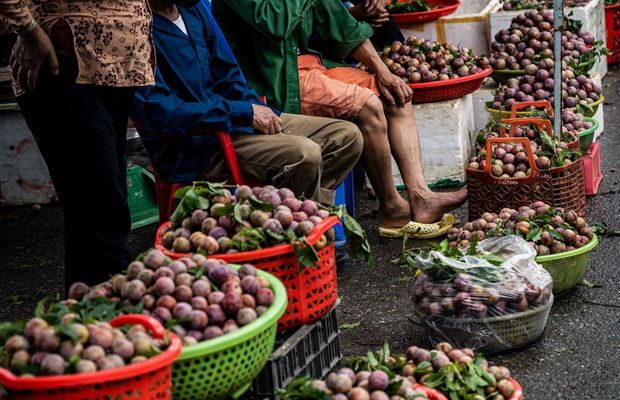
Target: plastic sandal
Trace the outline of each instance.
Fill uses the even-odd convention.
[[[444,214],[440,221],[428,224],[411,221],[401,228],[391,228],[383,226],[379,227],[379,235],[383,237],[402,237],[407,234],[409,238],[425,239],[429,239],[438,237],[444,235],[457,221],[455,217],[451,214]]]

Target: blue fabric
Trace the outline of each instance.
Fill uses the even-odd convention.
[[[192,8],[179,8],[188,33],[184,34],[173,22],[154,13],[153,37],[157,62],[155,86],[139,88],[133,100],[131,115],[141,128],[143,143],[154,161],[161,178],[169,182],[190,182],[198,178],[220,147],[213,135],[197,135],[197,131],[203,129],[219,130],[237,133],[253,134],[252,124],[253,116],[252,104],[265,105],[246,82],[229,46],[206,5],[202,2]]]

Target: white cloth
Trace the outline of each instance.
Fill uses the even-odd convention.
[[[180,13],[179,12],[179,17],[175,20],[173,22],[186,36],[187,34],[187,30],[182,17]]]

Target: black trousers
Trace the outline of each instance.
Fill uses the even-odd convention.
[[[63,208],[65,231],[65,289],[77,281],[93,284],[102,283],[113,274],[125,269],[130,259],[126,243],[130,228],[130,216],[127,199],[125,147],[128,112],[134,89],[75,84],[77,68],[74,60],[60,55],[60,76],[52,76],[48,70],[42,71],[35,90],[18,97],[19,106],[45,160],[57,194]]]

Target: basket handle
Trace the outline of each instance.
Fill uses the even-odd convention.
[[[510,118],[517,118],[517,112],[525,108],[531,107],[531,106],[539,108],[543,108],[547,111],[553,111],[550,102],[547,100],[540,100],[536,101],[530,101],[520,102],[514,103],[511,107],[511,114]]]
[[[488,138],[486,141],[486,157],[485,174],[491,176],[491,166],[492,144],[495,143],[515,143],[522,144],[532,171],[532,175],[539,172],[534,160],[534,156],[529,143],[530,143],[529,139],[521,137],[513,138],[515,137],[502,137],[498,138]],[[522,178],[513,178],[516,179],[524,179]]]
[[[529,118],[513,118],[505,119],[501,120],[500,127],[500,136],[505,137],[514,137],[514,132],[517,126],[521,126],[529,124],[535,124],[540,131],[544,130],[549,137],[553,140],[553,130],[550,121],[545,119],[537,118]],[[506,135],[506,127],[502,124],[506,124],[510,125],[509,135]]]
[[[152,317],[144,315],[138,314],[129,314],[125,315],[120,315],[109,322],[114,327],[125,325],[141,325],[153,332],[155,338],[160,339],[164,337],[166,331],[159,321]]]

